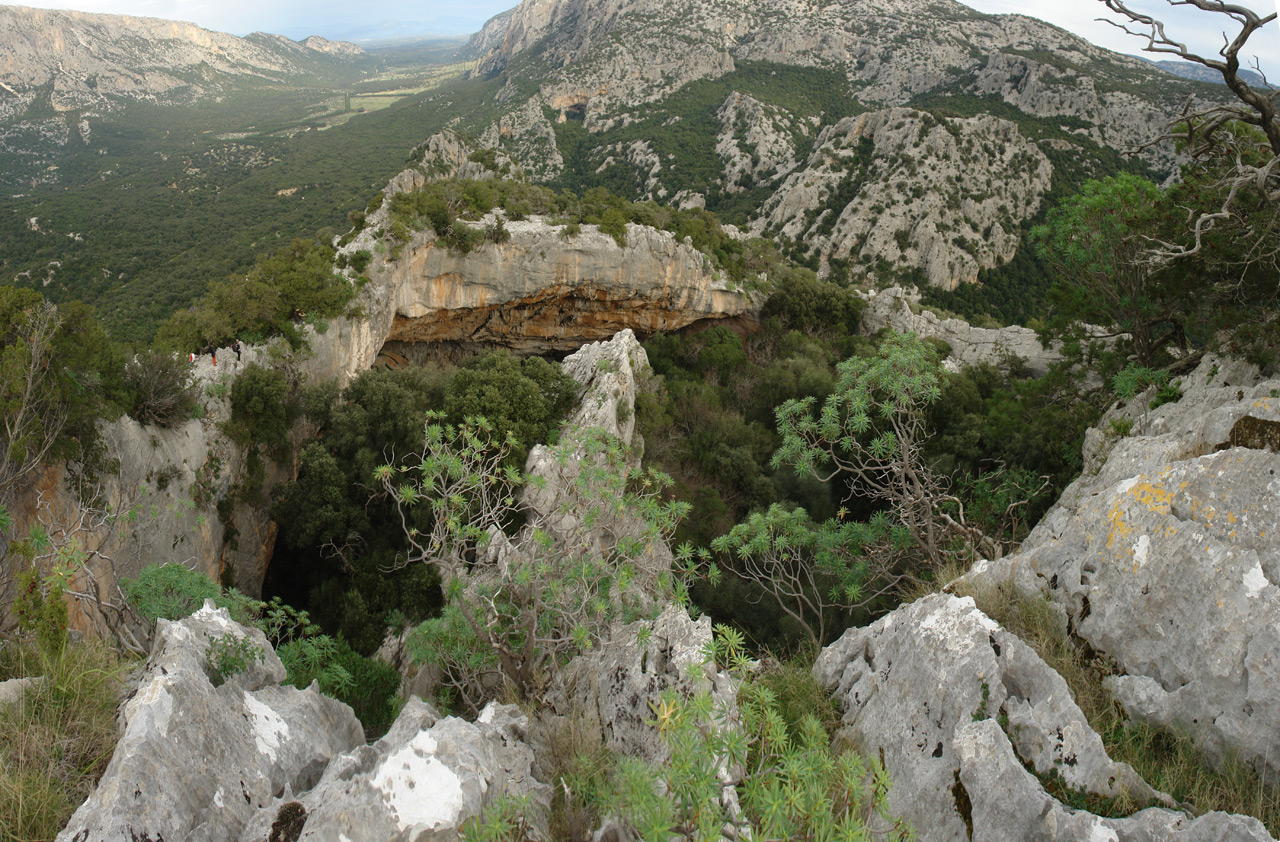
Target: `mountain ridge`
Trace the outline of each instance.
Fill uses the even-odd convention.
[[[0,83],[11,96],[0,102],[0,122],[16,119],[45,99],[55,113],[110,105],[114,99],[167,103],[193,101],[219,93],[230,80],[250,78],[275,81],[306,72],[311,65],[363,56],[365,51],[355,45],[312,37],[299,42],[258,32],[244,38],[209,30],[190,23],[153,18],[0,5]]]
[[[985,15],[951,0],[923,4],[804,0],[674,0],[528,0],[489,21],[470,41],[478,75],[502,81],[491,120],[464,127],[517,159],[532,178],[582,189],[600,184],[635,198],[706,207],[756,234],[783,235],[793,246],[793,255],[825,275],[857,280],[888,273],[949,289],[1011,260],[1050,190],[1070,190],[1085,180],[1129,168],[1160,181],[1175,172],[1182,158],[1168,141],[1147,147],[1190,93],[1203,99],[1225,95],[1204,83],[1178,81],[1143,59],[1110,52],[1058,27],[1021,15]],[[847,179],[848,154],[866,134],[844,131],[842,147],[828,146],[833,125],[860,114],[880,114],[863,124],[881,126],[892,108],[924,115],[892,115],[915,126],[916,133],[880,133],[858,179]],[[937,123],[961,142],[936,172],[912,162]],[[985,115],[996,120],[981,137],[964,138],[965,120]],[[948,208],[941,214],[921,191],[940,194]],[[1003,149],[1022,149],[1013,171]],[[804,87],[823,90],[801,103]],[[1135,158],[1124,160],[1125,151],[1142,148]]]

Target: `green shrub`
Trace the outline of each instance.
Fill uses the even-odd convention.
[[[602,233],[610,235],[621,249],[627,246],[627,234],[626,230],[627,218],[621,211],[615,208],[606,208],[601,216],[599,224],[599,229]]]
[[[1112,377],[1112,386],[1117,396],[1122,400],[1128,400],[1134,397],[1150,385],[1155,385],[1163,389],[1169,385],[1169,372],[1154,370],[1131,363]]]
[[[392,725],[402,705],[398,694],[402,677],[394,668],[383,662],[361,655],[339,640],[336,654],[337,662],[351,677],[350,688],[333,695],[350,706],[363,725],[366,738],[371,740],[381,737]]]
[[[285,683],[304,689],[316,680],[321,692],[350,704],[371,736],[380,736],[390,725],[398,711],[399,674],[389,666],[364,657],[353,651],[344,641],[324,636],[305,611],[300,611],[276,599],[260,602],[230,589],[221,588],[202,573],[189,570],[178,564],[146,566],[135,580],[123,580],[122,589],[139,616],[153,624],[159,619],[179,620],[189,615],[209,599],[228,610],[236,621],[262,630],[286,668]],[[207,657],[218,684],[262,660],[265,654],[246,637],[226,634],[212,640]]]
[[[352,254],[349,259],[349,266],[358,274],[363,274],[368,266],[372,258],[372,252],[366,249],[361,249]]]
[[[211,638],[206,655],[207,661],[212,672],[214,686],[219,686],[227,680],[248,670],[253,664],[262,662],[266,653],[259,647],[253,644],[247,636],[228,633]]]
[[[233,382],[231,393],[232,416],[228,432],[244,446],[262,444],[277,461],[284,461],[290,449],[290,429],[300,409],[283,372],[250,363]]]
[[[508,242],[511,238],[511,234],[500,217],[497,220],[486,225],[484,229],[485,240],[492,243],[499,244]]]
[[[176,562],[163,565],[148,565],[142,569],[136,579],[121,579],[121,589],[140,618],[153,626],[159,619],[176,620],[183,619],[202,607],[205,600],[211,599],[217,607],[228,609],[232,619],[242,624],[253,625],[258,618],[263,604],[235,590],[224,590],[203,573],[188,569]]]
[[[191,418],[191,410],[197,402],[197,396],[192,384],[192,369],[185,359],[179,359],[176,355],[148,349],[141,352],[127,363],[124,370],[124,381],[133,395],[128,414],[139,422],[164,427],[174,426]]]
[[[190,308],[174,313],[158,330],[156,344],[163,349],[185,353],[212,343],[215,347],[225,347],[237,338],[282,336],[295,348],[303,341],[293,322],[303,316],[330,318],[341,316],[356,293],[353,285],[335,271],[335,251],[329,244],[301,239],[295,239],[273,254],[261,256],[250,271],[211,284],[208,293]]]
[[[847,290],[834,283],[820,281],[811,270],[796,268],[779,273],[773,293],[766,302],[761,314],[762,318],[779,317],[785,328],[811,332],[818,329],[848,333],[858,330],[865,303]]]
[[[891,818],[887,804],[890,782],[884,768],[874,759],[869,762],[850,750],[833,750],[831,736],[819,719],[807,715],[789,724],[771,688],[749,681],[740,686],[737,709],[722,707],[705,691],[687,697],[668,689],[653,708],[653,723],[670,754],[661,766],[634,758],[621,758],[611,767],[587,760],[595,777],[575,790],[562,778],[566,793],[572,793],[587,817],[576,825],[591,827],[607,816],[619,824],[624,838],[658,842],[719,839],[725,826],[737,825],[738,836],[764,840],[882,839],[899,840],[913,838],[908,826]],[[467,826],[467,838],[508,839],[530,819],[518,804],[500,803]],[[742,814],[735,818],[722,806],[720,771],[725,765],[744,769],[744,781],[737,787]],[[722,628],[716,659],[741,664],[740,639]],[[564,818],[551,817],[556,826],[564,827]],[[588,757],[602,757],[591,750]]]

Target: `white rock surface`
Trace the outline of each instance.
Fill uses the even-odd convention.
[[[207,606],[181,622],[161,621],[155,644],[136,691],[123,708],[121,737],[107,769],[93,794],[73,815],[57,842],[131,842],[142,838],[218,842],[236,838],[254,814],[284,792],[307,790],[318,780],[333,757],[364,743],[363,730],[348,706],[310,690],[278,685],[286,671],[261,632],[235,624],[226,611]],[[212,684],[208,655],[210,640],[227,635],[246,638],[263,652],[263,659],[219,686]]]
[[[262,842],[289,808],[296,812],[300,806],[305,817],[298,840],[368,842],[459,840],[462,824],[505,795],[531,798],[529,815],[545,815],[550,803],[550,788],[534,780],[531,770],[533,754],[524,743],[528,719],[515,706],[488,705],[475,723],[452,717],[442,717],[430,706],[415,697],[410,699],[388,733],[376,742],[335,758],[315,787],[304,793],[282,795],[257,813],[238,838],[244,842]]]
[[[871,334],[887,326],[900,332],[913,332],[923,338],[935,338],[946,342],[951,349],[948,359],[959,365],[974,365],[985,363],[1001,365],[1010,357],[1016,357],[1023,362],[1028,373],[1037,377],[1045,374],[1052,364],[1063,359],[1056,347],[1044,348],[1034,330],[1019,326],[1012,326],[996,329],[975,327],[962,320],[952,318],[942,319],[930,311],[921,309],[919,313],[914,312],[911,305],[918,302],[919,296],[899,287],[891,287],[872,294],[863,313],[862,328]]]
[[[1128,765],[1111,761],[1062,678],[1021,641],[978,610],[971,599],[938,594],[901,607],[866,628],[853,629],[822,651],[813,669],[818,681],[836,694],[851,736],[864,751],[882,758],[893,782],[888,802],[892,812],[911,822],[919,838],[933,840],[1113,840],[1270,840],[1257,819],[1215,813],[1192,821],[1174,810],[1152,807],[1124,819],[1107,819],[1067,807],[1050,795],[1025,765],[1043,775],[1060,777],[1069,787],[1108,797],[1127,793],[1137,802],[1158,801],[1173,806],[1168,796],[1153,791]]]

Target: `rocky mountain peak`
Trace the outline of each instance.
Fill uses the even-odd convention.
[[[836,260],[852,278],[886,267],[945,288],[976,280],[978,272],[1010,260],[1021,246],[1024,228],[1066,166],[1073,184],[1116,167],[1123,154],[1156,138],[1187,95],[1216,96],[1207,85],[1174,80],[1149,62],[1109,52],[1057,27],[1020,15],[983,15],[953,0],[869,3],[852,0],[673,0],[525,0],[512,11],[491,20],[472,42],[483,75],[503,74],[502,115],[489,124],[468,127],[487,144],[504,149],[533,179],[553,179],[566,172],[606,172],[639,185],[636,197],[697,204],[756,191],[745,227],[757,234],[785,236],[826,273]],[[699,155],[718,160],[720,174],[713,182],[677,174],[681,158]],[[1158,173],[1173,173],[1179,162],[1173,146],[1146,147],[1140,160]],[[567,161],[560,148],[566,121],[576,121],[599,140],[574,140],[577,160]],[[692,150],[693,127],[687,120],[715,134],[714,149]],[[835,87],[843,105],[802,93],[814,86]],[[714,80],[727,89],[708,106]],[[771,79],[796,74],[778,89]]]
[[[120,99],[160,102],[197,99],[218,88],[223,80],[254,77],[277,79],[303,72],[299,60],[330,55],[347,59],[364,53],[358,46],[312,37],[301,43],[279,36],[256,34],[244,38],[204,29],[193,24],[161,19],[0,5],[0,85],[11,95],[0,103],[0,120],[18,117],[46,90],[50,104],[57,112],[90,107]]]

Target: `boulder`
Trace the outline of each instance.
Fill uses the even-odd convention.
[[[989,842],[1024,842],[1031,839],[1061,842],[1157,842],[1224,842],[1269,842],[1272,838],[1261,823],[1254,818],[1214,811],[1195,818],[1173,810],[1150,808],[1124,818],[1106,818],[1068,807],[1045,792],[1033,775],[1023,767],[1005,731],[994,721],[988,719],[961,724],[956,731],[954,745],[959,765],[953,794],[968,799],[966,818],[973,831],[973,837]]]
[[[1046,791],[1036,776],[1057,777],[1070,789],[1107,797],[1126,793],[1138,803],[1173,803],[1144,782],[1130,766],[1112,761],[1075,702],[1066,683],[1023,642],[978,610],[972,600],[939,593],[902,607],[865,628],[853,629],[822,651],[813,669],[819,682],[837,695],[849,732],[866,753],[881,757],[893,782],[889,798],[890,811],[910,821],[920,838],[932,840],[1027,840],[1269,839],[1260,822],[1252,818],[1217,814],[1192,821],[1177,811],[1154,807],[1122,819],[1106,819],[1066,807]]]
[[[93,794],[73,815],[57,842],[129,842],[145,838],[217,842],[237,838],[254,813],[285,792],[307,790],[319,779],[333,757],[364,743],[363,730],[348,706],[320,694],[314,686],[306,690],[279,685],[286,671],[260,630],[244,628],[207,602],[204,608],[181,622],[162,621],[137,690],[122,709],[122,735],[107,769]],[[228,637],[243,639],[262,653],[261,659],[216,687],[209,656],[210,641]]]
[[[27,692],[31,689],[43,683],[45,679],[41,677],[29,677],[25,678],[18,678],[0,681],[0,706],[20,703]]]
[[[1012,581],[1023,594],[1045,593],[1061,608],[1074,634],[1117,665],[1121,674],[1109,679],[1109,687],[1130,714],[1193,736],[1214,761],[1231,752],[1253,764],[1270,781],[1280,774],[1280,630],[1280,551],[1274,537],[1280,530],[1280,455],[1266,448],[1232,446],[1243,427],[1253,430],[1280,419],[1280,380],[1262,381],[1255,370],[1222,360],[1208,359],[1181,381],[1183,399],[1151,410],[1149,394],[1130,401],[1131,435],[1122,437],[1106,426],[1093,439],[1094,472],[1080,477],[1030,535],[1018,554],[977,566],[968,576],[989,582]]]
[[[707,655],[713,636],[710,618],[704,615],[695,622],[684,607],[675,604],[667,606],[655,621],[643,620],[615,629],[608,643],[572,660],[561,673],[551,694],[550,706],[558,715],[581,716],[599,723],[606,745],[617,753],[661,763],[669,757],[667,749],[653,725],[654,710],[664,692],[673,688],[686,698],[699,691],[711,692],[714,702],[726,709],[736,709],[737,687],[727,674],[719,672]]]
[[[459,840],[462,824],[504,795],[530,798],[529,816],[545,816],[550,803],[550,788],[536,781],[531,773],[532,752],[524,743],[528,719],[515,706],[489,704],[474,723],[453,717],[442,718],[433,708],[415,697],[410,700],[388,733],[373,745],[360,747],[334,760],[314,788],[302,795],[285,794],[257,813],[239,837],[244,842],[259,842],[292,825],[291,840],[369,842]]]

